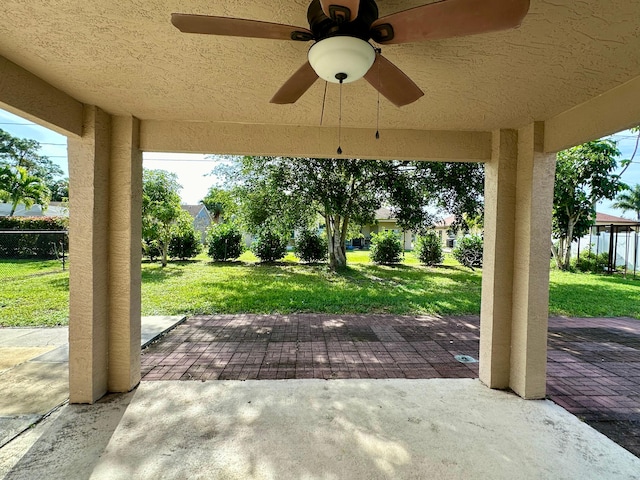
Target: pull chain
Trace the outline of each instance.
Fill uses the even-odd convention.
[[[341,131],[342,109],[342,91],[343,81],[345,77],[346,79],[346,75],[343,74],[339,74],[335,76],[338,78],[340,84],[340,88],[339,111],[339,116],[338,139],[338,143],[337,154],[342,154],[342,150],[340,145],[341,143]],[[344,77],[340,76],[344,75]]]
[[[375,137],[377,140],[380,138],[379,129],[380,107],[380,91],[381,90],[377,89],[377,109],[376,126],[376,130]],[[378,86],[380,86],[380,62],[375,62],[377,63],[377,67]],[[377,48],[379,49],[376,49],[376,56],[381,54],[381,49]]]
[[[324,113],[325,107],[326,98],[327,88],[328,83],[329,82],[325,81],[324,93],[323,96],[322,105],[320,122],[320,126],[322,126],[323,122]]]

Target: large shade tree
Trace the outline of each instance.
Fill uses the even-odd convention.
[[[383,206],[390,206],[401,228],[421,230],[433,225],[438,207],[458,213],[461,219],[464,214],[475,215],[481,210],[483,169],[479,164],[453,164],[446,168],[421,162],[381,161],[331,158],[325,159],[257,156],[237,158],[235,168],[225,167],[219,174],[226,186],[233,186],[234,195],[239,205],[239,214],[248,230],[255,232],[264,229],[289,234],[293,229],[308,227],[320,214],[326,227],[330,267],[335,269],[346,265],[345,240],[354,226],[373,223],[375,210]],[[463,187],[466,182],[474,185],[470,188]]]
[[[161,170],[152,170],[144,169],[143,174],[142,223],[143,241],[159,249],[162,267],[166,266],[168,262],[168,254],[172,233],[172,227],[179,218],[182,210],[179,192],[182,187],[178,182],[176,174]]]
[[[55,186],[56,182],[62,177],[63,173],[62,169],[49,158],[40,154],[41,144],[35,140],[15,137],[0,128],[0,166],[5,166],[15,168],[20,167],[25,169],[29,175],[41,178],[50,191],[58,190]]]
[[[569,268],[571,253],[571,242],[586,234],[595,221],[596,203],[601,200],[615,198],[619,191],[627,187],[620,181],[620,176],[613,173],[617,167],[617,158],[620,154],[614,141],[606,140],[596,140],[559,152],[557,158],[553,210],[553,234],[558,243],[552,244],[552,253],[559,269],[565,270]]]

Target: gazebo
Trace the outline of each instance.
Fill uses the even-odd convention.
[[[142,151],[335,157],[340,128],[342,157],[484,163],[486,167],[485,251],[482,290],[480,380],[490,388],[510,389],[528,400],[545,397],[549,251],[555,152],[640,123],[640,12],[637,3],[625,0],[533,1],[519,28],[476,35],[383,46],[383,55],[406,73],[425,94],[421,99],[400,108],[381,98],[378,111],[378,92],[363,79],[343,86],[316,81],[294,104],[278,105],[268,101],[305,60],[310,43],[182,33],[169,22],[174,12],[235,17],[307,27],[307,0],[232,1],[110,0],[61,0],[45,2],[3,1],[0,7],[0,106],[68,136],[71,202],[70,353],[70,402],[91,404],[108,392],[126,392],[140,382],[140,264]],[[429,0],[379,0],[380,17],[423,4]]]

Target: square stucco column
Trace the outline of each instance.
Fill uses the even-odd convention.
[[[138,121],[132,118],[112,117],[95,106],[85,106],[83,136],[69,139],[70,207],[70,268],[69,373],[70,402],[75,403],[92,403],[108,391],[128,391],[140,381],[140,254],[141,156],[138,147]]]
[[[543,152],[544,128],[542,123],[536,123],[519,130],[501,130],[493,133],[492,161],[486,164],[484,258],[482,289],[480,361],[480,380],[492,388],[511,389],[524,398],[544,398],[546,391],[546,368],[551,215],[555,168],[555,155]]]

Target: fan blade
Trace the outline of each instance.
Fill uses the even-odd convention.
[[[354,20],[358,15],[360,0],[319,0],[323,11],[326,16],[332,19],[337,23],[350,22]]]
[[[270,103],[279,104],[291,104],[296,102],[315,82],[319,78],[308,61],[294,73],[277,92],[270,101]]]
[[[385,97],[394,104],[399,107],[409,104],[417,100],[424,95],[418,86],[403,72],[395,65],[380,54],[376,54],[376,59],[372,66],[364,77],[369,83]]]
[[[379,44],[392,44],[433,40],[471,35],[513,28],[519,26],[528,12],[530,0],[445,0],[403,11],[378,19],[372,24],[371,31],[372,38]]]
[[[287,25],[245,19],[211,16],[173,13],[171,17],[171,23],[183,33],[192,33],[272,39],[308,41],[314,38],[312,32],[305,28]]]

